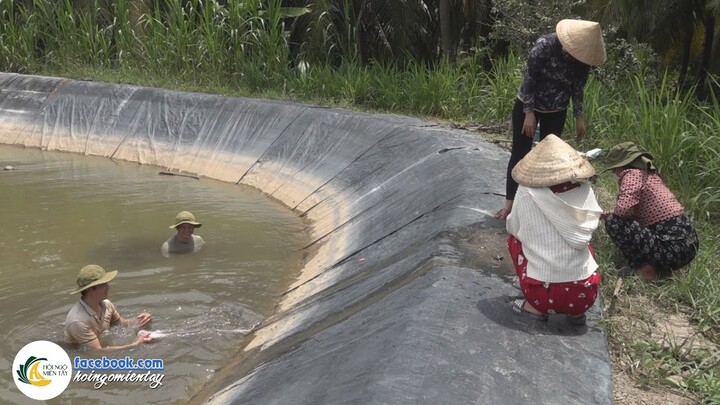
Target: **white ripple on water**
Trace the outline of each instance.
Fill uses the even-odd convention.
[[[60,261],[61,257],[60,255],[42,255],[40,256],[34,257],[32,258],[32,262],[36,264],[45,264]]]

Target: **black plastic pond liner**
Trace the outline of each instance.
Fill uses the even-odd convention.
[[[192,403],[315,404],[612,404],[612,381],[605,332],[597,324],[597,303],[584,328],[572,327],[559,318],[537,323],[513,315],[507,302],[520,293],[511,286],[512,270],[481,254],[482,246],[468,244],[467,240],[504,239],[504,223],[493,218],[491,213],[501,206],[508,152],[470,132],[442,127],[418,119],[387,115],[374,115],[324,107],[44,77],[0,73],[0,143],[107,157],[154,165],[169,173],[186,173],[254,187],[310,220],[312,238],[301,277],[285,292],[275,314],[258,326],[214,379],[192,398]]]

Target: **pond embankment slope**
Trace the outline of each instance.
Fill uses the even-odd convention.
[[[596,325],[596,308],[587,328],[569,327],[562,317],[552,317],[548,323],[530,322],[511,313],[506,302],[520,293],[511,285],[512,271],[503,246],[505,225],[490,214],[503,203],[506,151],[467,132],[446,128],[413,118],[361,113],[317,106],[23,75],[0,74],[0,143],[128,160],[254,187],[310,220],[312,241],[301,276],[286,290],[274,314],[249,334],[236,353],[228,353],[229,363],[205,386],[198,389],[191,403],[328,404],[463,404],[467,403],[612,404],[612,381],[605,331]]]

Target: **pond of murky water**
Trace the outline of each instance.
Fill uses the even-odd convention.
[[[71,295],[79,269],[89,263],[99,264],[107,270],[119,270],[119,274],[112,282],[109,297],[124,317],[131,317],[142,311],[150,311],[154,316],[153,328],[168,334],[155,343],[106,356],[118,358],[156,358],[164,360],[163,385],[152,390],[144,383],[112,383],[98,390],[89,382],[71,382],[63,394],[47,403],[184,403],[238,348],[246,331],[271,313],[281,294],[299,273],[303,261],[301,247],[307,245],[306,226],[295,214],[253,189],[213,180],[159,175],[160,168],[100,158],[0,145],[0,316],[2,320],[0,366],[5,378],[0,379],[0,398],[11,403],[30,403],[10,379],[14,356],[25,345],[36,340],[62,341],[65,316],[80,295]],[[175,233],[171,226],[177,211],[190,210],[204,225],[195,232],[207,242],[201,252],[167,258],[161,256],[160,245]],[[114,327],[103,339],[105,343],[124,344],[132,342],[135,331]],[[103,355],[78,349],[68,349],[69,357],[99,358]],[[12,165],[14,170],[1,170]]]

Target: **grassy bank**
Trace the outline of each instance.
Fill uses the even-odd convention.
[[[290,54],[286,35],[278,27],[285,14],[278,3],[261,13],[254,1],[230,3],[245,8],[219,13],[212,2],[201,12],[189,15],[169,1],[156,3],[155,11],[134,9],[121,0],[110,9],[102,9],[97,1],[82,2],[84,8],[68,0],[53,2],[36,1],[33,8],[23,8],[19,2],[0,0],[2,23],[0,31],[0,70],[71,78],[133,84],[228,95],[273,98],[351,108],[367,111],[413,115],[470,127],[496,128],[495,133],[478,136],[505,137],[513,101],[521,76],[523,59],[511,55],[483,68],[476,55],[465,55],[457,66],[441,64],[430,69],[418,64],[396,67],[360,63],[351,58],[323,62],[318,56],[307,63]],[[614,314],[642,320],[649,329],[656,320],[646,315],[659,312],[684,314],[704,339],[720,345],[720,236],[715,229],[720,221],[720,104],[716,98],[699,103],[690,92],[675,92],[672,75],[658,75],[641,65],[630,70],[611,54],[609,66],[595,70],[587,87],[585,103],[589,137],[575,147],[585,150],[633,140],[651,151],[662,174],[686,208],[701,234],[701,249],[696,259],[676,278],[660,284],[646,284],[628,280],[623,288],[624,301],[615,298],[615,270],[623,264],[601,228],[598,232],[596,245],[603,272],[608,331],[615,365],[635,377],[637,382],[691,393],[707,403],[720,403],[720,354],[704,348],[696,349],[677,341],[666,344],[640,329],[629,330]],[[604,207],[611,207],[614,182],[609,175],[602,175],[598,184]],[[572,123],[569,119],[565,139],[571,139]]]
[[[633,140],[651,151],[663,177],[690,214],[700,233],[701,247],[696,259],[673,279],[657,284],[646,284],[631,280],[624,288],[624,302],[614,318],[614,313],[606,313],[610,341],[615,357],[615,366],[635,377],[640,384],[661,385],[673,390],[693,392],[703,403],[720,403],[720,359],[716,345],[720,343],[720,278],[718,274],[720,241],[716,228],[718,224],[718,183],[720,156],[720,110],[716,99],[706,103],[699,103],[688,93],[676,93],[664,79],[650,89],[639,78],[630,78],[628,90],[608,95],[608,91],[590,92],[597,106],[592,124],[600,145],[608,146],[622,141]],[[623,263],[601,228],[596,238],[600,241],[606,303],[618,300],[613,287],[617,281],[613,271]],[[664,330],[658,334],[657,326],[668,316],[677,313],[686,315],[693,327],[689,334]],[[605,175],[598,187],[612,194],[616,188],[614,180]],[[603,206],[612,206],[612,201],[608,198]]]

